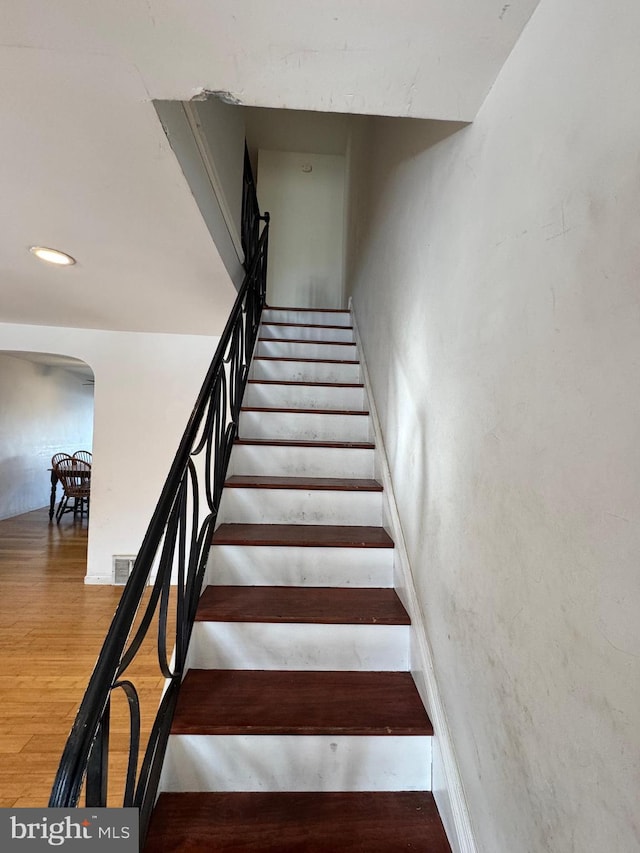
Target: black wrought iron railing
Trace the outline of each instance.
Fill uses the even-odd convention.
[[[260,227],[259,209],[255,184],[248,149],[245,143],[242,207],[242,224],[241,233],[242,246],[245,256],[245,266],[253,256],[259,239]]]
[[[104,643],[62,755],[49,802],[50,807],[77,807],[83,790],[87,807],[122,806],[139,808],[141,840],[145,834],[156,794],[198,601],[205,576],[209,546],[215,526],[232,445],[237,434],[240,407],[265,298],[269,215],[261,217],[255,201],[251,228],[260,230],[260,220],[265,223],[252,251],[245,278],[194,407]],[[157,633],[159,672],[167,681],[149,736],[142,743],[140,693],[130,669],[144,640],[152,631]],[[117,802],[108,801],[110,758],[111,699],[120,690],[128,702],[129,748],[125,780]],[[169,634],[170,606],[175,617],[175,631]]]

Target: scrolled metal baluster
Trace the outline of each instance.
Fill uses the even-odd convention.
[[[241,405],[242,396],[247,377],[248,355],[251,351],[251,341],[247,334],[247,301],[245,301],[241,315],[241,326],[239,323],[239,334],[241,338],[241,342],[240,355],[238,360],[235,379],[236,387],[236,398]]]
[[[238,360],[234,359],[229,366],[229,378],[230,400],[230,414],[228,423],[239,424],[239,419],[241,404],[241,399],[238,399]]]
[[[181,516],[178,563],[179,568],[177,583],[178,590],[177,603],[177,630],[175,659],[177,670],[182,671],[186,655],[191,629],[189,615],[191,611],[191,599],[193,592],[194,576],[197,572],[200,555],[199,504],[199,493],[197,471],[193,459],[190,459],[188,465],[188,479],[191,489],[185,488],[181,509]],[[191,518],[188,522],[189,497],[191,502]]]
[[[226,374],[223,368],[218,377],[216,384],[218,404],[216,407],[212,421],[212,425],[206,446],[205,475],[205,485],[207,501],[210,511],[217,514],[219,498],[215,484],[225,475],[221,472],[219,462],[219,451],[222,441],[224,426],[224,412],[226,411],[228,394]]]
[[[241,332],[243,340],[243,356],[241,362],[243,377],[243,382],[246,378],[246,372],[251,360],[252,348],[253,342],[250,318],[251,319],[252,302],[249,294],[247,294],[243,307],[242,314],[242,321]]]
[[[212,387],[209,393],[200,437],[195,440],[190,453],[190,457],[195,457],[199,455],[209,440],[212,422],[218,407],[217,401],[219,396],[219,376],[216,376]]]
[[[170,587],[172,561],[175,544],[175,537],[177,526],[175,504],[165,529],[163,545],[157,573],[150,599],[140,624],[133,639],[123,654],[116,675],[117,679],[122,676],[136,655],[147,634],[164,589]],[[159,649],[159,664],[163,675],[167,678],[173,676],[166,661],[166,651],[164,657]]]
[[[214,512],[213,495],[210,486],[210,476],[212,452],[212,439],[217,429],[216,425],[219,414],[221,395],[224,396],[225,391],[221,384],[221,378],[219,374],[215,378],[208,400],[205,420],[206,426],[199,441],[194,446],[190,455],[191,459],[201,455],[204,450],[204,481],[206,502],[210,511]]]
[[[139,809],[140,832],[140,840],[144,839],[151,812],[153,808],[162,768],[162,764],[171,727],[166,723],[172,719],[177,701],[180,682],[180,678],[174,678],[168,685],[161,700],[156,718],[146,748],[134,799],[134,806]]]
[[[236,439],[241,402],[266,291],[266,253],[268,226],[260,233],[260,217],[253,186],[247,183],[247,211],[243,211],[243,231],[246,223],[247,274],[224,330],[177,451],[96,664],[64,750],[49,801],[51,807],[76,806],[84,783],[87,805],[100,806],[107,805],[109,741],[112,690],[123,689],[128,702],[130,722],[130,748],[123,803],[138,806],[143,840],[157,789],[193,624],[207,565],[208,550],[213,533],[233,443]],[[146,743],[140,773],[136,776],[140,745],[140,702],[133,679],[122,679],[149,632],[157,615],[158,666],[167,680],[150,735]],[[169,663],[167,630],[172,571],[176,564],[178,585],[175,658]],[[137,630],[133,631],[152,570],[157,563],[157,573]],[[206,508],[200,497],[201,489],[206,496]],[[204,485],[198,478],[204,469]]]
[[[241,396],[238,383],[239,365],[243,357],[243,339],[241,322],[236,324],[232,338],[232,344],[229,356],[229,383],[230,405],[230,417],[237,425],[241,403]],[[243,315],[241,311],[238,318],[241,319]]]
[[[183,667],[186,654],[186,644],[184,620],[185,612],[184,598],[185,590],[186,529],[188,482],[191,478],[191,474],[195,470],[191,459],[179,498],[179,519],[177,541],[178,550],[177,559],[177,623],[175,656],[177,667],[180,671]],[[166,602],[168,607],[168,589]]]
[[[130,717],[130,746],[123,800],[123,807],[133,807],[136,782],[136,776],[140,746],[140,723],[141,719],[139,698],[136,688],[130,680],[116,682],[113,686],[113,690],[122,689],[127,699]]]
[[[199,532],[193,555],[193,567],[189,574],[189,585],[186,597],[189,606],[188,617],[188,624],[191,629],[197,608],[207,565],[208,551],[215,524],[216,517],[211,513],[206,519]]]
[[[108,781],[108,760],[110,725],[110,697],[105,705],[98,729],[91,748],[87,764],[85,799],[86,807],[104,807],[107,801]]]

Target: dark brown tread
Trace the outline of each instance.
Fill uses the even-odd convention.
[[[338,382],[316,381],[284,380],[273,380],[249,379],[246,384],[275,385],[293,386],[316,387],[347,388],[364,388],[364,383],[344,383]]]
[[[313,358],[293,357],[273,356],[255,355],[252,361],[261,360],[295,362],[312,363],[316,362],[320,363],[337,364],[344,364],[359,365],[359,360],[337,359],[325,359]]]
[[[379,492],[383,491],[383,485],[372,479],[320,478],[302,477],[251,475],[232,475],[226,481],[224,486],[234,488],[279,489],[302,490]]]
[[[305,547],[391,548],[395,547],[393,541],[383,527],[363,526],[314,525],[290,524],[243,524],[221,524],[216,530],[212,539],[212,545],[292,546]]]
[[[311,414],[334,415],[365,416],[369,416],[369,412],[365,410],[347,410],[319,409],[275,407],[242,406],[240,411],[269,412],[279,412],[290,413]]]
[[[161,793],[152,815],[144,853],[284,853],[398,853],[405,850],[414,853],[452,853],[431,792],[404,792],[374,792],[198,793]]]
[[[258,342],[280,342],[285,343],[330,345],[354,347],[356,346],[356,342],[351,342],[327,340],[292,339],[288,338],[269,338],[259,337]]]
[[[337,309],[325,308],[294,307],[288,307],[265,305],[263,310],[284,311],[294,311],[320,313],[336,313],[349,314],[350,312],[348,308]]]
[[[190,669],[181,685],[171,730],[172,734],[224,735],[229,734],[262,735],[273,734],[377,736],[428,736],[434,733],[410,672],[214,670]]]
[[[242,445],[281,446],[320,448],[355,449],[375,449],[375,444],[370,442],[349,442],[327,441],[298,440],[292,439],[251,439],[237,438],[234,443]]]
[[[265,320],[262,325],[275,326],[279,326],[299,328],[325,329],[342,330],[344,329],[353,330],[353,325],[329,325],[321,324],[303,323],[289,322]]]
[[[280,623],[348,624],[355,625],[410,625],[410,618],[393,588],[356,588],[277,586],[207,586],[199,600],[196,621]]]

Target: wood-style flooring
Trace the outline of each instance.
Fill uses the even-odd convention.
[[[60,523],[49,523],[47,507],[0,522],[0,698],[0,807],[46,807],[61,753],[122,591],[122,587],[85,585],[87,540],[87,521],[64,516]],[[164,683],[156,662],[155,634],[146,641],[129,672],[140,689],[144,732],[150,728]],[[122,805],[115,796],[121,789],[128,738],[127,714],[122,696],[113,699],[112,743],[116,750],[110,775],[110,806]]]

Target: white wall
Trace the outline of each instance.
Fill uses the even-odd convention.
[[[210,170],[214,188],[232,238],[241,257],[241,229],[245,136],[244,108],[230,104],[226,104],[214,97],[200,101],[193,101],[186,105],[188,112],[195,118],[201,144],[203,144]]]
[[[63,353],[83,360],[92,368],[95,376],[95,405],[91,511],[89,530],[87,583],[110,583],[113,554],[133,554],[137,552],[204,376],[219,341],[217,337],[100,331],[53,327],[0,324],[0,349]]]
[[[338,308],[344,305],[343,282],[343,237],[345,157],[341,155],[312,154],[260,149],[258,159],[257,192],[261,211],[268,211],[271,215],[269,240],[267,301],[273,306]]]
[[[5,355],[0,351],[0,520],[49,505],[51,489],[49,469],[53,453],[61,452],[71,453],[81,449],[91,450],[93,418],[93,387],[84,385],[82,379],[68,371]]]
[[[204,127],[199,121],[195,104],[176,101],[155,101],[154,105],[166,135],[210,235],[213,239],[219,257],[236,289],[240,288],[245,276],[243,251],[241,245],[241,208],[243,179],[244,135],[243,108],[218,103],[218,107],[225,107],[231,113],[224,113],[216,134],[214,117],[218,113],[205,111],[208,140],[204,135]],[[219,155],[218,169],[214,164]],[[204,109],[208,101],[201,104]]]
[[[258,148],[269,150],[345,155],[352,116],[344,114],[302,110],[244,107],[243,112],[246,125],[247,144],[255,175],[257,172]]]
[[[358,211],[368,221],[354,263],[353,294],[416,585],[479,848],[484,853],[635,853],[640,847],[640,571],[640,420],[639,157],[640,5],[624,0],[613,13],[607,0],[543,0],[472,125],[432,145],[439,130],[400,120],[373,120],[368,198]]]

